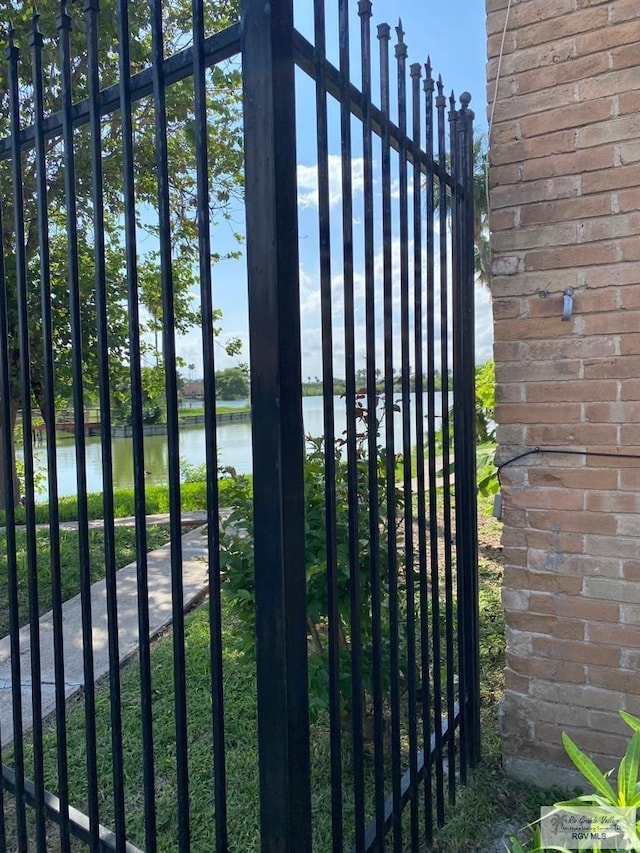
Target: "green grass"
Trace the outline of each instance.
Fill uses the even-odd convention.
[[[61,587],[63,600],[68,600],[79,592],[80,587],[78,531],[64,531],[60,532]],[[50,540],[48,529],[36,530],[36,558],[38,582],[38,601],[40,616],[52,608],[51,590]],[[17,530],[16,535],[16,549],[18,608],[19,620],[21,625],[28,621],[29,613],[27,539],[25,530]],[[9,625],[9,603],[6,540],[4,535],[1,540],[0,563],[0,637],[7,635]],[[104,556],[104,532],[100,530],[89,530],[89,560],[91,581],[95,582],[105,576]],[[135,560],[135,528],[115,528],[116,564],[119,569]],[[169,542],[169,527],[157,525],[147,528],[147,543],[150,551]]]
[[[243,413],[250,413],[251,409],[250,405],[240,406],[232,406],[221,404],[216,405],[216,414]],[[202,407],[186,407],[178,409],[178,414],[181,419],[190,416],[203,416],[205,413],[205,409],[203,405]]]
[[[181,505],[183,511],[206,510],[206,482],[202,480],[195,482],[186,482],[181,484]],[[169,512],[169,491],[167,485],[147,485],[145,489],[146,512],[148,515]],[[133,489],[121,489],[114,492],[114,511],[116,519],[135,515],[135,497]],[[77,497],[73,496],[59,498],[59,521],[76,521],[78,517]],[[103,499],[103,492],[87,494],[88,519],[102,519],[104,514]],[[36,524],[47,524],[49,520],[49,503],[39,503],[35,505]],[[21,525],[25,523],[25,508],[19,505],[15,510],[16,524]],[[223,501],[226,484],[225,478],[220,478],[219,483],[220,500]],[[4,511],[0,511],[0,526],[5,523],[6,515]]]

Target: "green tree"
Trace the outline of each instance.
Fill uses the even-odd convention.
[[[488,161],[484,135],[477,135],[474,140],[473,148],[474,170],[473,184],[474,206],[474,255],[476,276],[479,281],[491,290],[491,260],[490,253],[489,230],[488,189],[487,181],[488,171]]]
[[[177,335],[202,321],[192,295],[197,279],[197,202],[193,79],[172,83],[166,91],[174,297]],[[9,410],[13,435],[18,409],[34,402],[46,417],[44,402],[39,240],[36,189],[37,172],[34,151],[28,150],[22,156],[25,237],[31,352],[31,385],[34,401],[22,401],[19,386],[19,354],[16,295],[16,244],[10,162],[0,163],[0,200],[3,211],[3,250],[5,258],[10,378],[9,399],[0,402]],[[101,127],[105,244],[109,298],[108,323],[110,375],[116,397],[127,387],[130,364],[130,353],[123,225],[123,173],[121,116],[116,112],[104,117]],[[137,205],[139,284],[143,356],[154,349],[150,342],[163,321],[158,249],[156,154],[153,101],[149,96],[134,105],[132,118],[135,155],[135,188]],[[238,68],[230,64],[207,72],[211,217],[231,219],[232,201],[242,193],[242,131],[240,121],[241,79]],[[62,400],[68,398],[71,381],[71,339],[68,299],[65,175],[61,139],[55,136],[46,141],[47,204],[49,228],[56,395]],[[84,386],[88,396],[94,396],[97,388],[97,350],[91,156],[89,126],[82,126],[74,132],[79,277],[82,309],[82,351]],[[16,45],[20,48],[19,77],[21,126],[34,123],[34,94],[29,43],[33,30],[30,5],[0,0],[0,20],[13,21]],[[44,4],[37,24],[44,37],[42,56],[45,87],[45,115],[60,110],[61,77],[56,25],[58,3]],[[100,85],[103,89],[119,81],[117,0],[102,0],[99,21]],[[148,4],[134,3],[129,6],[131,73],[137,73],[150,65],[152,40]],[[74,8],[71,38],[71,79],[75,102],[88,95],[87,35],[84,14]],[[191,38],[191,0],[176,0],[164,6],[164,49],[166,57],[184,48]],[[238,18],[238,0],[219,0],[206,5],[205,35],[219,31]],[[10,106],[7,62],[0,63],[0,139],[10,136]],[[14,495],[5,495],[5,477],[0,475],[0,508],[19,497],[14,459]],[[0,473],[10,463],[0,455]]]
[[[226,400],[233,400],[244,399],[249,396],[249,387],[248,370],[246,365],[236,367],[232,367],[216,372],[216,395],[219,399]]]

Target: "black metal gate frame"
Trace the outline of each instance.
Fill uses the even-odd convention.
[[[74,245],[72,128],[89,123],[93,130],[95,226],[101,221],[99,118],[119,110],[122,112],[128,275],[131,307],[136,304],[131,103],[153,94],[155,106],[160,224],[169,232],[164,93],[169,84],[193,75],[195,77],[203,317],[211,317],[204,69],[241,53],[243,66],[248,262],[253,422],[258,712],[262,849],[266,851],[311,851],[310,763],[305,615],[303,460],[294,68],[299,67],[317,83],[325,438],[329,447],[333,436],[326,99],[329,95],[341,103],[346,378],[348,398],[356,397],[353,341],[352,115],[362,122],[365,167],[365,277],[367,282],[367,403],[375,405],[375,331],[373,326],[373,136],[382,140],[385,316],[385,403],[392,406],[390,151],[400,155],[403,446],[410,451],[409,196],[407,166],[412,164],[418,496],[415,516],[411,500],[404,501],[407,560],[413,561],[412,528],[418,526],[419,589],[406,588],[410,609],[415,595],[420,598],[419,628],[422,672],[432,671],[433,693],[422,684],[422,750],[418,750],[417,661],[410,659],[410,768],[402,775],[399,749],[398,675],[391,678],[392,794],[384,796],[382,690],[374,685],[376,772],[375,820],[365,826],[361,717],[354,711],[355,851],[381,849],[392,827],[394,850],[402,850],[402,810],[411,803],[411,845],[418,844],[418,803],[420,785],[425,789],[425,838],[431,840],[432,775],[435,782],[436,822],[442,823],[445,803],[443,759],[448,758],[448,799],[455,798],[456,764],[464,784],[468,767],[479,761],[479,663],[474,455],[473,115],[465,95],[458,110],[449,102],[450,168],[446,168],[445,101],[440,80],[433,115],[431,67],[411,66],[412,137],[407,134],[406,49],[400,24],[395,56],[398,64],[398,123],[390,121],[389,26],[380,26],[381,108],[372,104],[370,1],[358,2],[362,45],[362,91],[349,80],[348,0],[340,0],[340,68],[326,60],[323,0],[315,0],[315,45],[294,29],[292,0],[244,0],[242,22],[205,39],[202,0],[194,0],[194,45],[165,60],[161,42],[161,0],[152,0],[153,67],[131,77],[128,68],[127,0],[119,0],[121,81],[100,93],[97,88],[97,1],[86,0],[91,96],[75,104],[70,101],[68,35],[70,25],[64,2],[58,22],[63,73],[63,110],[45,119],[36,83],[36,123],[20,130],[16,47],[10,37],[12,138],[0,141],[0,159],[12,159],[24,399],[29,399],[20,152],[35,148],[40,173],[39,198],[45,200],[44,140],[64,139],[69,244]],[[438,550],[437,543],[434,319],[440,309],[442,375],[447,375],[448,286],[445,227],[439,230],[441,306],[434,305],[434,264],[421,279],[425,219],[427,257],[435,257],[434,213],[443,224],[451,215],[453,284],[453,429],[449,418],[450,394],[446,381],[442,401],[445,520],[444,554],[447,660],[458,650],[458,689],[447,666],[444,707],[441,697]],[[133,850],[123,836],[124,816],[116,772],[116,834],[99,826],[96,791],[89,784],[89,818],[69,806],[67,791],[58,798],[44,791],[42,778],[29,783],[20,764],[21,705],[14,701],[17,773],[2,765],[4,788],[35,807],[38,843],[45,850],[44,814],[60,823],[63,847],[68,847],[69,833],[85,839],[92,849]],[[168,344],[171,535],[180,543],[179,469],[170,250],[168,239],[162,247],[165,340]],[[335,602],[329,619],[334,850],[343,850],[335,581],[329,552],[329,583]],[[220,648],[212,650],[217,850],[228,850]],[[188,766],[183,682],[176,709],[180,850],[189,850]],[[209,483],[209,551],[212,556],[212,647],[220,639],[217,489],[215,481]],[[185,682],[179,546],[173,548],[175,665],[178,681]],[[134,424],[139,564],[144,598],[145,536],[141,428]],[[0,394],[7,400],[6,306],[0,305]],[[145,779],[145,817],[150,850],[155,848],[153,777]],[[205,388],[208,400],[215,400],[212,344],[204,342]],[[215,406],[207,408],[207,460],[215,465]],[[106,301],[100,245],[96,250],[97,299],[104,313]],[[378,534],[377,497],[370,496],[370,539],[374,551]],[[458,637],[453,636],[453,546],[456,551]],[[70,251],[72,327],[78,335],[80,306],[74,303],[73,251]],[[45,203],[39,203],[41,258],[47,258]],[[353,460],[356,425],[353,413],[347,417],[347,451]],[[101,404],[108,411],[106,343],[102,359]],[[391,554],[391,613],[397,620],[395,555]],[[361,651],[354,640],[353,691],[361,680]],[[455,455],[455,532],[451,523],[451,455]],[[328,551],[336,499],[327,485]],[[64,710],[58,709],[59,760],[64,763]],[[50,409],[53,410],[52,346],[46,366]],[[140,345],[133,306],[131,320],[132,361]],[[141,673],[149,676],[149,643],[141,643]],[[425,89],[425,148],[421,146],[421,80]],[[410,453],[405,452],[404,493],[411,495]],[[105,461],[105,519],[114,520],[108,503],[109,458]],[[27,494],[27,529],[35,530],[32,490]],[[136,411],[140,402],[139,375],[132,371],[132,394]],[[85,649],[85,683],[92,684],[91,649]],[[90,633],[87,584],[83,586],[85,633]],[[422,342],[426,332],[428,388],[424,389]],[[76,376],[76,411],[83,411],[81,374]],[[36,71],[41,39],[35,25],[32,46]],[[114,719],[119,719],[117,676],[112,679]],[[36,719],[34,741],[38,766],[42,734]],[[114,740],[114,762],[122,769],[122,744]],[[387,419],[386,447],[393,448],[393,419]],[[351,601],[354,633],[357,633],[358,594]],[[374,658],[380,655],[379,620],[373,636]],[[376,436],[368,434],[372,479]],[[417,631],[412,617],[407,626],[412,651]],[[37,682],[38,651],[32,652],[32,678]],[[117,632],[111,631],[111,655],[117,660]],[[9,412],[2,413],[5,440],[9,441]],[[115,618],[114,586],[110,587],[110,622]],[[374,624],[380,604],[372,582]],[[352,543],[358,520],[349,510]],[[427,600],[431,598],[432,626],[426,622]],[[80,465],[79,496],[87,496]],[[398,664],[397,644],[391,648],[391,664]],[[142,706],[147,731],[150,726],[149,707]],[[16,524],[8,509],[7,536]],[[76,424],[76,440],[82,449],[81,423]],[[327,454],[327,483],[331,482],[330,453]],[[427,453],[424,452],[424,420],[427,421]],[[25,827],[19,825],[20,844],[25,843]],[[350,488],[355,488],[355,469],[350,469]],[[394,484],[393,468],[387,471],[387,484]]]

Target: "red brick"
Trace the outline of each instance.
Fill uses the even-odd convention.
[[[572,12],[561,17],[555,18],[521,29],[517,35],[518,48],[526,48],[533,45],[546,44],[568,36],[592,31],[606,26],[608,22],[608,10],[603,7],[596,7]]]
[[[614,425],[592,424],[578,424],[537,425],[527,427],[525,431],[526,444],[532,446],[565,447],[586,446],[596,444],[614,447],[618,445],[620,428]],[[585,509],[591,509],[588,505]]]
[[[605,240],[618,237],[636,236],[640,231],[640,214],[633,213],[629,214],[610,215],[604,218],[592,219],[581,224],[578,228],[578,239],[582,242]]]
[[[583,533],[615,534],[617,530],[617,525],[615,517],[603,512],[583,512],[579,513],[532,509],[528,514],[529,522],[533,527],[545,529],[552,529],[558,524],[563,531]]]
[[[637,69],[623,69],[621,70],[609,70],[605,73],[582,80],[578,83],[579,99],[583,101],[606,97],[638,88],[638,80]]]
[[[600,314],[592,314],[584,318],[584,334],[590,336],[609,335],[619,335],[628,332],[634,332],[640,328],[640,311],[617,311]]]
[[[618,114],[622,116],[636,113],[640,108],[640,91],[634,91],[624,92],[619,95],[618,102]]]
[[[613,69],[618,69],[637,66],[637,43],[631,43],[618,47],[614,47],[611,51],[611,64]]]
[[[617,625],[602,623],[593,623],[588,626],[588,637],[591,642],[599,644],[603,646],[611,646],[640,649],[640,628],[628,625]]]
[[[579,597],[572,597],[558,596],[556,599],[557,611],[560,616],[583,619],[588,622],[595,621],[609,623],[613,623],[618,621],[619,613],[619,607],[617,603],[609,601],[600,601]]]
[[[532,486],[555,486],[573,489],[588,489],[593,487],[595,477],[599,488],[612,489],[617,488],[617,472],[612,470],[599,471],[594,475],[594,470],[573,470],[547,469],[535,470],[531,469],[529,473],[529,481]],[[575,551],[575,549],[568,549],[564,549]]]
[[[491,206],[497,208],[523,205],[533,202],[563,198],[576,197],[579,193],[581,179],[577,176],[567,176],[552,180],[548,179],[537,181],[532,181],[511,186],[492,187],[491,194]]]
[[[617,201],[620,212],[627,212],[640,209],[640,198],[637,190],[633,189],[634,190],[621,190],[616,193]]]
[[[618,379],[637,378],[640,374],[640,360],[632,355],[625,356],[623,348],[622,357],[616,358],[602,358],[585,360],[583,367],[585,379],[591,379],[614,378]],[[624,349],[624,339],[622,345]]]
[[[576,130],[562,130],[557,133],[553,133],[532,139],[514,139],[497,145],[493,143],[489,153],[491,166],[507,163],[524,161],[534,157],[539,157],[570,152],[575,150]]]
[[[510,585],[517,589],[528,589],[532,591],[540,591],[552,593],[560,593],[571,595],[579,594],[582,588],[582,579],[574,576],[567,577],[553,573],[530,572],[520,567],[513,567],[509,566],[504,578],[508,576]]]
[[[521,134],[525,137],[533,137],[550,133],[554,133],[562,129],[571,128],[580,128],[593,123],[606,120],[612,116],[614,103],[612,99],[603,99],[586,103],[571,104],[561,109],[550,110],[545,113],[524,117],[520,121]]]
[[[499,423],[538,423],[542,422],[551,423],[571,423],[580,418],[580,404],[571,405],[537,404],[526,403],[522,404],[508,403],[497,407]]]
[[[614,380],[596,380],[590,383],[582,382],[537,382],[533,381],[527,384],[525,391],[527,402],[570,402],[574,401],[581,402],[596,400],[617,399],[618,382]]]
[[[589,173],[582,176],[582,192],[585,194],[617,189],[624,189],[630,186],[640,186],[640,165],[635,164],[628,166],[619,166],[599,172]]]
[[[562,510],[579,510],[583,508],[583,495],[574,490],[542,488],[534,489],[527,488],[523,489],[512,489],[509,499],[517,506],[531,508],[556,508]]]
[[[538,180],[542,178],[577,174],[612,167],[614,163],[612,147],[607,145],[583,150],[579,150],[564,154],[558,154],[526,160],[523,165],[523,181]]]
[[[640,512],[640,495],[621,492],[605,491],[594,491],[586,495],[586,501],[587,509],[593,511],[615,513],[619,512],[624,513],[635,513]]]
[[[596,195],[585,198],[579,197],[563,200],[548,201],[529,204],[522,207],[520,215],[520,223],[522,227],[553,222],[582,221],[591,217],[602,216],[611,212],[611,196],[607,194]]]
[[[596,245],[585,245],[566,247],[550,250],[528,251],[525,256],[525,270],[542,270],[610,263],[617,259],[617,245],[612,242],[603,242]]]
[[[576,134],[576,146],[580,149],[585,149],[594,146],[611,145],[625,139],[636,138],[638,131],[638,124],[637,116],[612,119],[591,124],[579,129]]]
[[[518,93],[524,93],[536,90],[543,90],[560,83],[580,80],[605,71],[608,67],[608,58],[606,53],[585,57],[571,58],[565,61],[523,71],[517,75],[517,83]]]
[[[637,20],[640,16],[636,0],[616,0],[616,3],[611,3],[609,7],[609,24],[615,24],[630,20]]]
[[[599,53],[610,48],[615,48],[627,44],[637,44],[638,36],[638,25],[636,20],[626,23],[606,26],[596,31],[576,36],[575,44],[578,55],[583,56],[594,53]]]
[[[555,639],[548,637],[535,636],[531,637],[532,651],[534,655],[539,655],[563,661],[565,660],[588,664],[593,663],[604,666],[619,666],[620,660],[620,650],[612,646],[604,646],[585,642]]]

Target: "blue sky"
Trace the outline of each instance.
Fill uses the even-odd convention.
[[[447,96],[453,89],[457,95],[466,90],[471,92],[477,131],[486,132],[485,67],[485,14],[483,0],[449,0],[447,5],[426,0],[373,0],[372,41],[375,62],[377,58],[376,25],[383,22],[391,24],[392,91],[395,87],[393,51],[395,28],[401,16],[408,52],[408,63],[425,61],[430,56],[435,76],[442,75]],[[314,85],[299,71],[297,80],[298,122],[299,213],[303,340],[303,373],[304,377],[321,375],[319,327],[316,151]],[[214,302],[223,312],[221,343],[226,337],[239,336],[245,343],[243,359],[248,361],[246,278],[244,260],[220,262],[214,269]],[[341,248],[337,235],[341,228],[339,186],[337,182],[332,197],[332,232],[337,236],[334,240],[332,279],[334,294],[334,322],[338,330],[342,321],[340,264]],[[488,295],[480,288],[477,294],[477,362],[491,357],[491,321]],[[295,0],[295,25],[304,36],[313,41],[313,0]],[[329,110],[330,168],[337,176],[339,172],[339,129],[337,105],[332,103]],[[337,65],[337,0],[326,0],[328,59]],[[197,335],[193,333],[178,342],[178,353],[196,366],[195,375],[202,373],[201,345]],[[356,0],[351,1],[352,80],[359,87],[359,23]],[[233,248],[229,223],[221,223],[214,229],[213,237],[216,252]],[[360,202],[357,184],[360,162],[357,141],[354,145],[354,214],[356,224]],[[356,312],[356,340],[360,342],[359,355],[363,357],[363,314]],[[334,366],[337,375],[343,376],[341,353],[344,347],[338,333]],[[235,215],[234,229],[244,232],[243,211],[239,209]],[[233,364],[218,346],[218,369]],[[361,284],[356,268],[356,292]],[[397,261],[397,244],[394,248],[394,265]],[[354,140],[359,135],[354,123]]]

